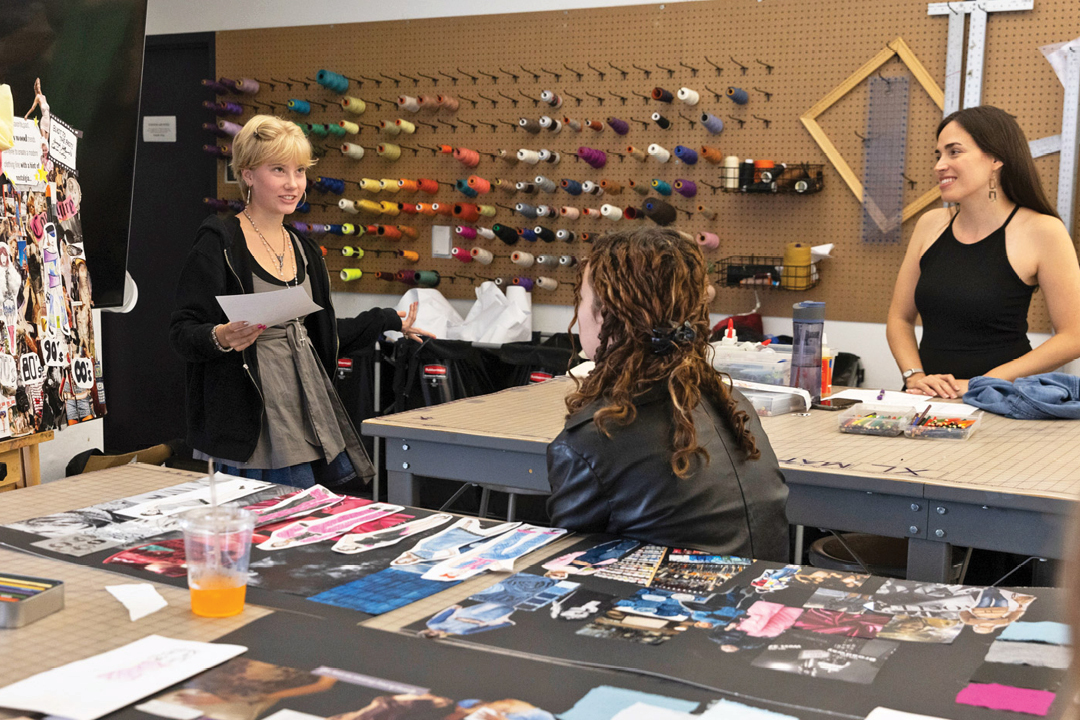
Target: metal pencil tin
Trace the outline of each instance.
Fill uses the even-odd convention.
[[[51,586],[34,595],[14,602],[0,602],[0,628],[19,628],[29,624],[64,608],[64,582],[57,580],[9,574],[3,576],[13,580],[24,580],[29,582],[47,584]]]

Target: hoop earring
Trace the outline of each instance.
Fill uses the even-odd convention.
[[[303,194],[302,199],[298,205],[302,205],[306,203],[308,201],[306,200],[307,194],[306,189]]]
[[[991,202],[996,202],[997,198],[997,194],[996,190],[997,186],[994,176],[992,175],[989,182],[989,188],[988,197]]]

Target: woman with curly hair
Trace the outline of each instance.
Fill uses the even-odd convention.
[[[595,368],[566,399],[568,414],[564,429],[546,450],[551,494],[547,507],[553,524],[577,531],[608,533],[655,544],[778,561],[788,560],[788,525],[783,511],[787,493],[774,453],[751,405],[735,390],[725,385],[710,363],[707,265],[697,245],[687,236],[666,228],[646,228],[610,233],[597,240],[581,269],[575,316],[584,353],[595,361]]]

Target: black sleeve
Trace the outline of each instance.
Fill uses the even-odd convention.
[[[198,242],[189,255],[181,271],[177,291],[175,309],[170,318],[170,345],[187,362],[203,362],[221,358],[224,354],[215,347],[210,334],[217,325],[228,321],[215,296],[226,294],[224,258],[214,239]]]
[[[339,355],[344,356],[372,345],[379,340],[383,333],[389,331],[401,331],[402,321],[394,308],[376,308],[361,313],[351,318],[338,318],[337,322],[340,345]]]
[[[588,461],[561,439],[557,437],[547,448],[548,477],[552,492],[547,502],[547,509],[552,525],[580,532],[607,532],[610,510],[608,501],[601,485]]]

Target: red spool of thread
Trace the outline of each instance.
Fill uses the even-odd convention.
[[[465,148],[455,148],[453,151],[454,157],[465,166],[470,168],[475,167],[479,164],[480,157],[477,151]]]
[[[604,122],[597,120],[589,120],[586,126],[598,132],[604,130]]]
[[[365,227],[365,234],[372,235],[377,235],[379,226],[375,225],[369,225]]]
[[[416,284],[415,275],[416,277],[416,272],[411,270],[400,270],[395,274],[395,279],[400,282],[403,282],[407,284]]]
[[[401,238],[402,234],[395,226],[379,225],[376,232],[378,236],[390,239],[397,240]]]
[[[450,216],[453,214],[454,206],[449,203],[435,203],[431,205],[434,213],[439,215]]]
[[[443,154],[453,154],[454,150],[453,146],[449,145],[438,145],[439,152]]]
[[[452,213],[454,217],[467,222],[476,222],[480,216],[479,207],[471,203],[458,203],[453,205]]]
[[[638,209],[632,206],[627,206],[629,207],[624,208],[623,213],[624,218],[633,220],[639,218],[639,213]]]
[[[398,183],[400,189],[411,193],[415,193],[420,189],[419,182],[416,180],[400,179]]]
[[[465,263],[472,262],[473,259],[470,251],[456,246],[452,248],[452,256],[460,261]]]
[[[418,239],[418,231],[415,227],[403,225],[398,225],[396,227],[403,237],[413,240]]]
[[[490,182],[485,179],[475,175],[470,175],[467,180],[469,187],[477,191],[478,193],[483,194],[490,192],[491,187]]]
[[[375,277],[380,280],[389,281],[393,281],[397,279],[395,273],[382,271],[375,272]]]
[[[407,214],[414,215],[419,212],[417,204],[407,203],[398,203],[399,211]]]
[[[428,194],[435,194],[438,190],[438,182],[432,179],[422,178],[417,181],[419,190]]]

